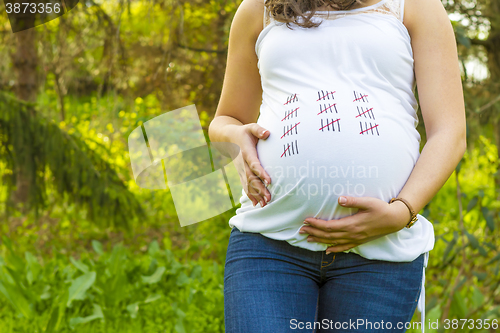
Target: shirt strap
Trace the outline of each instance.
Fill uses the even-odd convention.
[[[405,0],[400,0],[400,21],[403,22],[404,14],[404,8]]]
[[[263,24],[263,28],[264,28],[270,24],[271,20],[271,18],[267,10],[267,8],[268,7],[264,6]]]

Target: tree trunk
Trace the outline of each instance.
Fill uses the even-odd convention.
[[[495,92],[494,97],[500,93],[500,20],[495,18],[499,17],[494,15],[495,19],[490,19],[490,24],[491,24],[487,40],[485,44],[485,48],[487,52],[488,59],[489,83],[492,89]],[[498,156],[500,156],[500,116],[496,114],[492,117],[495,140],[497,148]],[[493,13],[500,13],[500,1],[489,1],[489,8],[488,12]],[[497,193],[497,197],[500,201],[500,175],[496,175],[495,180]],[[498,102],[490,107],[500,110]]]
[[[23,100],[32,102],[35,101],[37,93],[37,55],[35,33],[35,29],[33,28],[15,33],[16,41],[16,51],[12,60],[17,78],[15,90],[17,97]]]
[[[15,33],[16,45],[16,49],[14,54],[12,54],[12,61],[16,75],[15,93],[19,99],[31,102],[36,101],[37,91],[37,62],[36,35],[35,28],[20,31]],[[12,199],[15,204],[26,204],[29,198],[30,185],[32,175],[29,174],[22,165],[16,165],[16,187]],[[32,22],[26,22],[27,26],[32,26]],[[29,21],[31,17],[26,17],[25,20]]]

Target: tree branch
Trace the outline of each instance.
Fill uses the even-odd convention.
[[[471,38],[473,39],[470,39],[471,44],[476,45],[484,46],[485,47],[489,47],[491,44],[492,43],[488,40],[483,40],[475,38]]]
[[[129,227],[133,218],[147,219],[146,213],[138,199],[129,190],[115,168],[102,155],[101,151],[91,149],[78,133],[70,134],[59,128],[57,123],[45,118],[37,113],[29,114],[29,109],[34,109],[34,104],[24,102],[16,99],[8,94],[0,92],[0,139],[2,147],[7,148],[0,150],[0,158],[13,173],[6,179],[8,198],[12,193],[17,170],[22,168],[24,172],[30,175],[30,188],[28,205],[37,213],[46,203],[46,188],[49,181],[46,176],[47,169],[50,173],[50,184],[62,198],[66,197],[78,207],[85,210],[89,219],[106,227],[110,225]]]
[[[175,43],[176,46],[182,48],[187,49],[192,51],[201,52],[214,53],[223,54],[227,52],[227,49],[219,50],[214,50],[198,48],[191,47],[183,45],[179,43]]]
[[[500,101],[500,95],[498,96],[493,100],[484,105],[477,111],[478,113],[482,112],[490,107],[499,101]]]

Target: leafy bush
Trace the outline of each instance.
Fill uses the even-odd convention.
[[[223,269],[215,261],[201,260],[184,263],[179,262],[171,249],[162,250],[156,240],[150,243],[147,253],[133,256],[128,249],[118,243],[110,252],[105,252],[100,242],[92,241],[94,252],[82,253],[80,259],[58,255],[42,263],[28,251],[22,256],[15,252],[12,242],[3,236],[3,247],[0,259],[0,310],[0,332],[7,332],[176,332],[223,332]]]
[[[436,237],[435,248],[430,252],[428,269],[426,271],[426,321],[447,320],[458,320],[458,332],[496,332],[491,326],[492,320],[500,318],[500,305],[497,294],[500,283],[500,244],[498,234],[500,203],[495,183],[498,167],[497,147],[486,138],[480,136],[475,148],[467,151],[455,172],[422,213],[433,223]],[[447,332],[452,330],[444,330],[444,323],[440,323],[439,330],[429,330],[426,325],[426,332]],[[479,323],[490,319],[490,329],[480,327]],[[475,324],[471,326],[471,320],[475,320]],[[464,324],[464,319],[469,320]]]

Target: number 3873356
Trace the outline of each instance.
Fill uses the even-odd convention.
[[[56,13],[56,14],[61,12],[61,7],[60,3],[13,3],[6,3],[5,5],[7,14],[13,13],[17,14],[22,13],[29,13],[33,14],[38,13],[40,14],[45,13]]]

